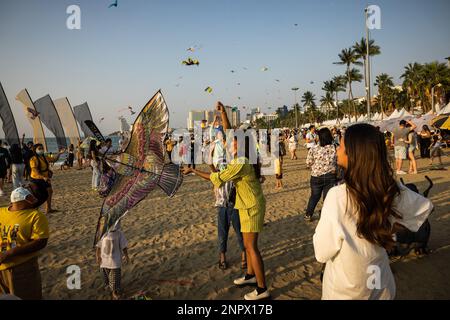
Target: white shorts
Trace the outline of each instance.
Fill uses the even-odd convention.
[[[395,159],[400,159],[404,160],[407,159],[407,150],[406,146],[395,146],[394,151],[395,149]]]

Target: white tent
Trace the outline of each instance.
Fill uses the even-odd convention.
[[[404,107],[398,114],[399,115],[395,118],[402,118],[412,116]]]
[[[354,115],[351,119],[351,123],[356,123],[357,121],[356,117]]]
[[[366,122],[367,120],[367,116],[366,115],[362,115],[358,118],[357,122]]]
[[[377,112],[372,116],[372,120],[375,121],[377,121],[379,117],[381,118],[380,114]]]
[[[342,124],[348,124],[349,123],[349,119],[346,117],[345,117],[339,122]]]
[[[443,108],[440,110],[438,114],[440,115],[442,114],[446,114],[450,113],[450,103],[448,104]]]
[[[399,118],[399,114],[400,114],[397,110],[396,108],[394,111],[386,120],[396,119]]]

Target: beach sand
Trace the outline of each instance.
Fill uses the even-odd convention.
[[[224,271],[218,268],[216,213],[211,185],[197,177],[188,176],[177,194],[171,200],[158,190],[152,193],[126,216],[121,225],[129,242],[130,264],[122,266],[124,296],[129,297],[140,291],[145,292],[151,299],[241,299],[250,289],[233,287],[232,280],[241,275],[240,255],[234,232],[231,228],[228,255],[229,269]],[[54,207],[62,211],[49,215],[50,235],[48,246],[43,250],[39,261],[42,275],[44,299],[110,299],[109,292],[105,290],[99,267],[95,263],[93,239],[101,205],[103,200],[90,189],[91,169],[63,171],[54,168]],[[284,160],[284,190],[275,191],[275,177],[268,177],[264,185],[267,207],[264,230],[260,236],[260,248],[264,259],[268,284],[274,299],[321,299],[320,266],[315,260],[312,239],[318,215],[313,222],[307,223],[300,214],[304,212],[310,194],[309,183],[309,172],[305,165],[306,150],[301,149],[298,161]],[[425,174],[436,183],[430,194],[436,209],[430,218],[432,233],[429,245],[435,252],[424,257],[409,256],[392,264],[397,286],[397,299],[450,299],[450,200],[450,171],[429,171],[428,160],[418,160],[419,175],[404,175],[404,181],[416,183],[422,192],[426,187]],[[67,289],[67,268],[72,265],[81,267],[81,290],[71,290]],[[444,165],[449,169],[450,162],[449,157],[443,157]],[[2,197],[0,205],[7,205],[8,197]],[[11,191],[11,184],[5,190]],[[322,207],[320,203],[316,212]]]

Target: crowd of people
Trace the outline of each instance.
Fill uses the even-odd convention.
[[[281,130],[276,141],[272,141],[278,148],[275,170],[276,189],[283,188],[283,164],[288,150],[291,161],[298,161],[297,151],[303,140],[307,153],[305,163],[310,172],[310,197],[303,215],[306,221],[312,221],[319,201],[323,197],[323,205],[313,239],[316,260],[324,265],[322,299],[393,299],[395,295],[395,282],[390,268],[388,254],[395,244],[393,236],[400,224],[412,231],[417,231],[434,208],[430,201],[396,182],[396,175],[406,174],[402,169],[404,159],[410,159],[409,174],[416,174],[418,170],[414,152],[419,149],[422,158],[438,158],[441,163],[441,143],[438,135],[433,135],[427,125],[417,134],[415,123],[402,120],[394,131],[382,133],[378,128],[368,124],[356,124],[346,128],[294,129]],[[214,192],[217,221],[218,268],[224,270],[229,267],[227,257],[229,230],[233,227],[241,255],[241,265],[244,275],[235,279],[233,285],[257,287],[243,296],[247,300],[270,299],[270,291],[267,284],[263,258],[258,243],[265,224],[266,201],[262,188],[265,178],[261,172],[260,149],[251,143],[251,135],[245,135],[243,142],[237,139],[227,142],[226,131],[231,128],[224,106],[218,101],[216,108],[220,114],[210,129],[208,141],[202,145],[202,151],[207,152],[210,161],[206,171],[196,168],[194,158],[195,138],[192,134],[189,141],[166,134],[163,143],[171,162],[175,155],[184,175],[195,175],[211,183]],[[53,173],[49,164],[57,161],[66,150],[61,150],[54,158],[44,154],[43,145],[23,144],[14,145],[8,150],[0,147],[0,195],[4,196],[3,183],[10,173],[14,190],[11,194],[11,206],[0,209],[0,228],[2,235],[0,258],[0,293],[13,294],[24,299],[38,299],[42,297],[37,253],[46,246],[49,235],[47,217],[37,209],[46,202],[46,214],[54,212],[51,202],[53,192],[51,181]],[[118,222],[97,245],[96,258],[104,276],[105,285],[111,290],[113,300],[121,298],[121,273],[122,261],[129,262],[126,238]],[[95,139],[90,142],[87,157],[92,170],[91,188],[105,196],[115,173],[104,160],[104,154],[113,153],[112,140],[108,140],[100,146]],[[380,269],[381,287],[372,288],[367,287],[367,269],[374,265]],[[71,145],[65,165],[72,168],[76,153],[79,168],[84,167],[81,142],[76,149]],[[392,147],[396,161],[394,170],[389,159]],[[245,132],[252,128],[245,124],[238,128]],[[266,143],[270,151],[271,142],[268,136]],[[257,159],[255,164],[249,159]]]

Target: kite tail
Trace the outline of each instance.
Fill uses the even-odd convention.
[[[171,163],[169,164],[165,164],[163,169],[161,175],[158,185],[169,197],[173,197],[181,185],[183,181],[183,175],[181,171],[181,166],[177,165]]]

